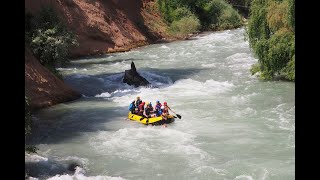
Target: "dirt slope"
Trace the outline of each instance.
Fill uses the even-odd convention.
[[[25,95],[30,98],[30,106],[32,110],[36,110],[41,108],[50,106],[59,103],[73,100],[78,98],[82,96],[81,95],[66,85],[59,79],[54,75],[47,69],[41,65],[37,59],[33,56],[30,50],[26,49],[25,52]]]

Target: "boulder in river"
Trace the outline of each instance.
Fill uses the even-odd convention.
[[[146,86],[150,84],[148,81],[137,72],[134,62],[132,62],[131,65],[131,69],[129,70],[125,70],[124,79],[123,77],[123,82],[128,84],[129,85],[134,85],[136,87],[142,86]]]

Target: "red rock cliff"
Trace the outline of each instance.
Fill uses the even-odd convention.
[[[66,22],[70,29],[76,34],[79,46],[71,50],[72,57],[76,57],[104,53],[119,51],[125,51],[135,47],[150,43],[167,36],[165,32],[167,26],[162,20],[157,12],[154,1],[146,0],[63,0],[25,0],[25,8],[32,13],[37,13],[43,6],[51,6],[55,8]]]
[[[25,0],[25,6],[26,10],[34,14],[46,6],[52,6],[58,13],[70,29],[74,32],[79,43],[79,46],[71,50],[71,57],[75,57],[121,51],[126,51],[132,48],[150,43],[168,36],[166,32],[167,25],[162,20],[155,7],[155,1],[151,0]],[[31,100],[30,104],[33,109],[38,109],[44,107],[71,100],[81,96],[71,89],[38,62],[29,50],[25,51],[25,93]]]
[[[38,60],[34,57],[30,51],[26,47],[25,54],[25,94],[30,100],[30,106],[32,110],[36,110],[41,108],[50,106],[55,104],[72,100],[79,98],[81,95],[73,90],[69,87],[63,83],[63,81],[58,78],[54,75],[47,69],[40,64]]]

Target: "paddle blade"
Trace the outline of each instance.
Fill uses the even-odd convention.
[[[181,115],[177,114],[176,114],[179,119],[181,119]]]

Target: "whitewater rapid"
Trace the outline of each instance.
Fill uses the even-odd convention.
[[[93,58],[89,57],[73,61],[69,67],[59,69],[64,76],[64,81],[84,96],[76,101],[60,104],[40,111],[34,115],[34,131],[29,143],[36,145],[39,149],[38,154],[26,154],[26,167],[30,175],[29,179],[174,179],[259,179],[286,179],[290,180],[295,178],[295,83],[279,81],[260,81],[249,73],[250,66],[257,62],[244,38],[245,29],[240,29],[204,33],[190,40],[145,46],[128,52],[111,54]],[[166,127],[160,126],[148,126],[126,119],[129,103],[137,97],[155,104],[155,100],[167,101],[169,106],[182,117]],[[153,86],[135,88],[121,82],[125,71],[129,68],[133,60],[139,73],[149,81]],[[78,165],[75,171],[69,169],[74,164]]]

